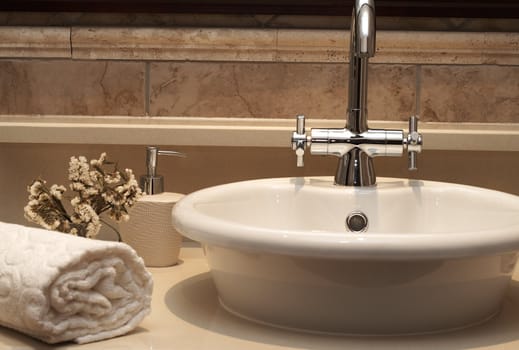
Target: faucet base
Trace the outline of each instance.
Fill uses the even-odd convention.
[[[335,178],[335,184],[345,186],[371,186],[376,184],[376,177],[372,158],[368,156],[368,154],[358,148],[355,148],[350,151],[340,158]]]

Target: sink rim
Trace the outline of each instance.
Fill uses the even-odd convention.
[[[519,211],[519,197],[508,193],[472,186],[442,182],[396,178],[378,178],[378,184],[376,188],[348,188],[333,186],[333,177],[284,177],[242,181],[207,188],[191,193],[178,202],[173,209],[173,223],[179,232],[190,238],[203,243],[249,250],[308,257],[365,260],[394,260],[456,258],[510,252],[519,249],[519,219],[515,225],[489,230],[458,232],[450,234],[434,233],[381,233],[371,232],[360,234],[340,232],[310,232],[301,230],[273,229],[255,226],[250,226],[217,218],[197,211],[194,207],[200,197],[217,195],[226,189],[243,190],[253,184],[283,184],[292,183],[296,186],[322,187],[332,191],[342,190],[347,191],[373,191],[379,188],[419,187],[423,186],[434,187],[444,186],[498,196],[503,200],[516,201]]]

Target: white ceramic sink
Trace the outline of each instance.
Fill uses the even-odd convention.
[[[454,184],[386,178],[379,178],[377,187],[370,188],[336,187],[330,177],[286,178],[246,181],[209,188],[188,195],[176,205],[173,211],[173,223],[181,233],[203,244],[222,305],[233,313],[251,320],[287,328],[320,332],[350,334],[397,334],[434,332],[465,327],[487,320],[497,313],[516,263],[519,246],[519,197],[495,191]],[[368,219],[367,229],[360,233],[351,232],[344,223],[351,212],[362,212]]]

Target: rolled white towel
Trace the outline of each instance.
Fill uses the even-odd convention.
[[[128,245],[121,243],[92,240],[56,232],[0,222],[0,324],[24,333],[49,343],[72,341],[79,343],[86,343],[125,334],[135,328],[150,311],[151,297],[153,282],[150,274],[145,268],[142,260]]]

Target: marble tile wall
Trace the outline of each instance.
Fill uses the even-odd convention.
[[[14,59],[0,61],[0,115],[92,115],[220,117],[243,118],[291,118],[300,112],[312,118],[343,119],[347,106],[347,88],[348,67],[346,63],[259,63],[237,62],[150,62],[105,60]],[[424,122],[446,122],[519,123],[519,66],[475,65],[431,65],[371,64],[369,74],[369,119],[401,121],[418,112]]]
[[[346,64],[239,63],[169,62],[151,62],[149,80],[150,86],[149,107],[146,111],[145,63],[108,61],[30,60],[0,60],[0,114],[84,115],[176,116],[254,118],[291,118],[298,113],[303,113],[314,118],[343,119],[347,106],[347,86],[348,68]],[[374,65],[370,66],[370,112],[376,120],[404,120],[415,111],[415,67],[408,65]]]
[[[0,60],[0,114],[59,115],[141,115],[145,114],[144,85],[145,67],[143,63],[133,62],[101,61],[41,60],[30,60],[16,59],[14,60]]]
[[[298,113],[303,113],[311,118],[340,119],[344,118],[347,105],[347,87],[348,64],[262,63],[157,62],[150,65],[150,95],[149,114],[155,116],[173,116],[255,118],[291,118]],[[479,65],[431,65],[371,64],[369,74],[369,90],[368,99],[370,119],[377,120],[402,121],[417,112],[425,122],[519,123],[519,66]]]
[[[480,66],[440,66],[423,66],[421,70],[421,96],[422,110],[421,114],[424,121],[441,122],[486,122],[519,123],[519,67],[486,65]]]
[[[347,106],[347,88],[348,66],[344,64],[250,63],[152,63],[150,81],[151,87],[150,114],[159,116],[180,115],[184,116],[270,118],[291,118],[300,112],[312,118],[343,119]],[[415,111],[415,67],[403,65],[371,65],[370,70],[370,112],[377,120],[404,120]]]

